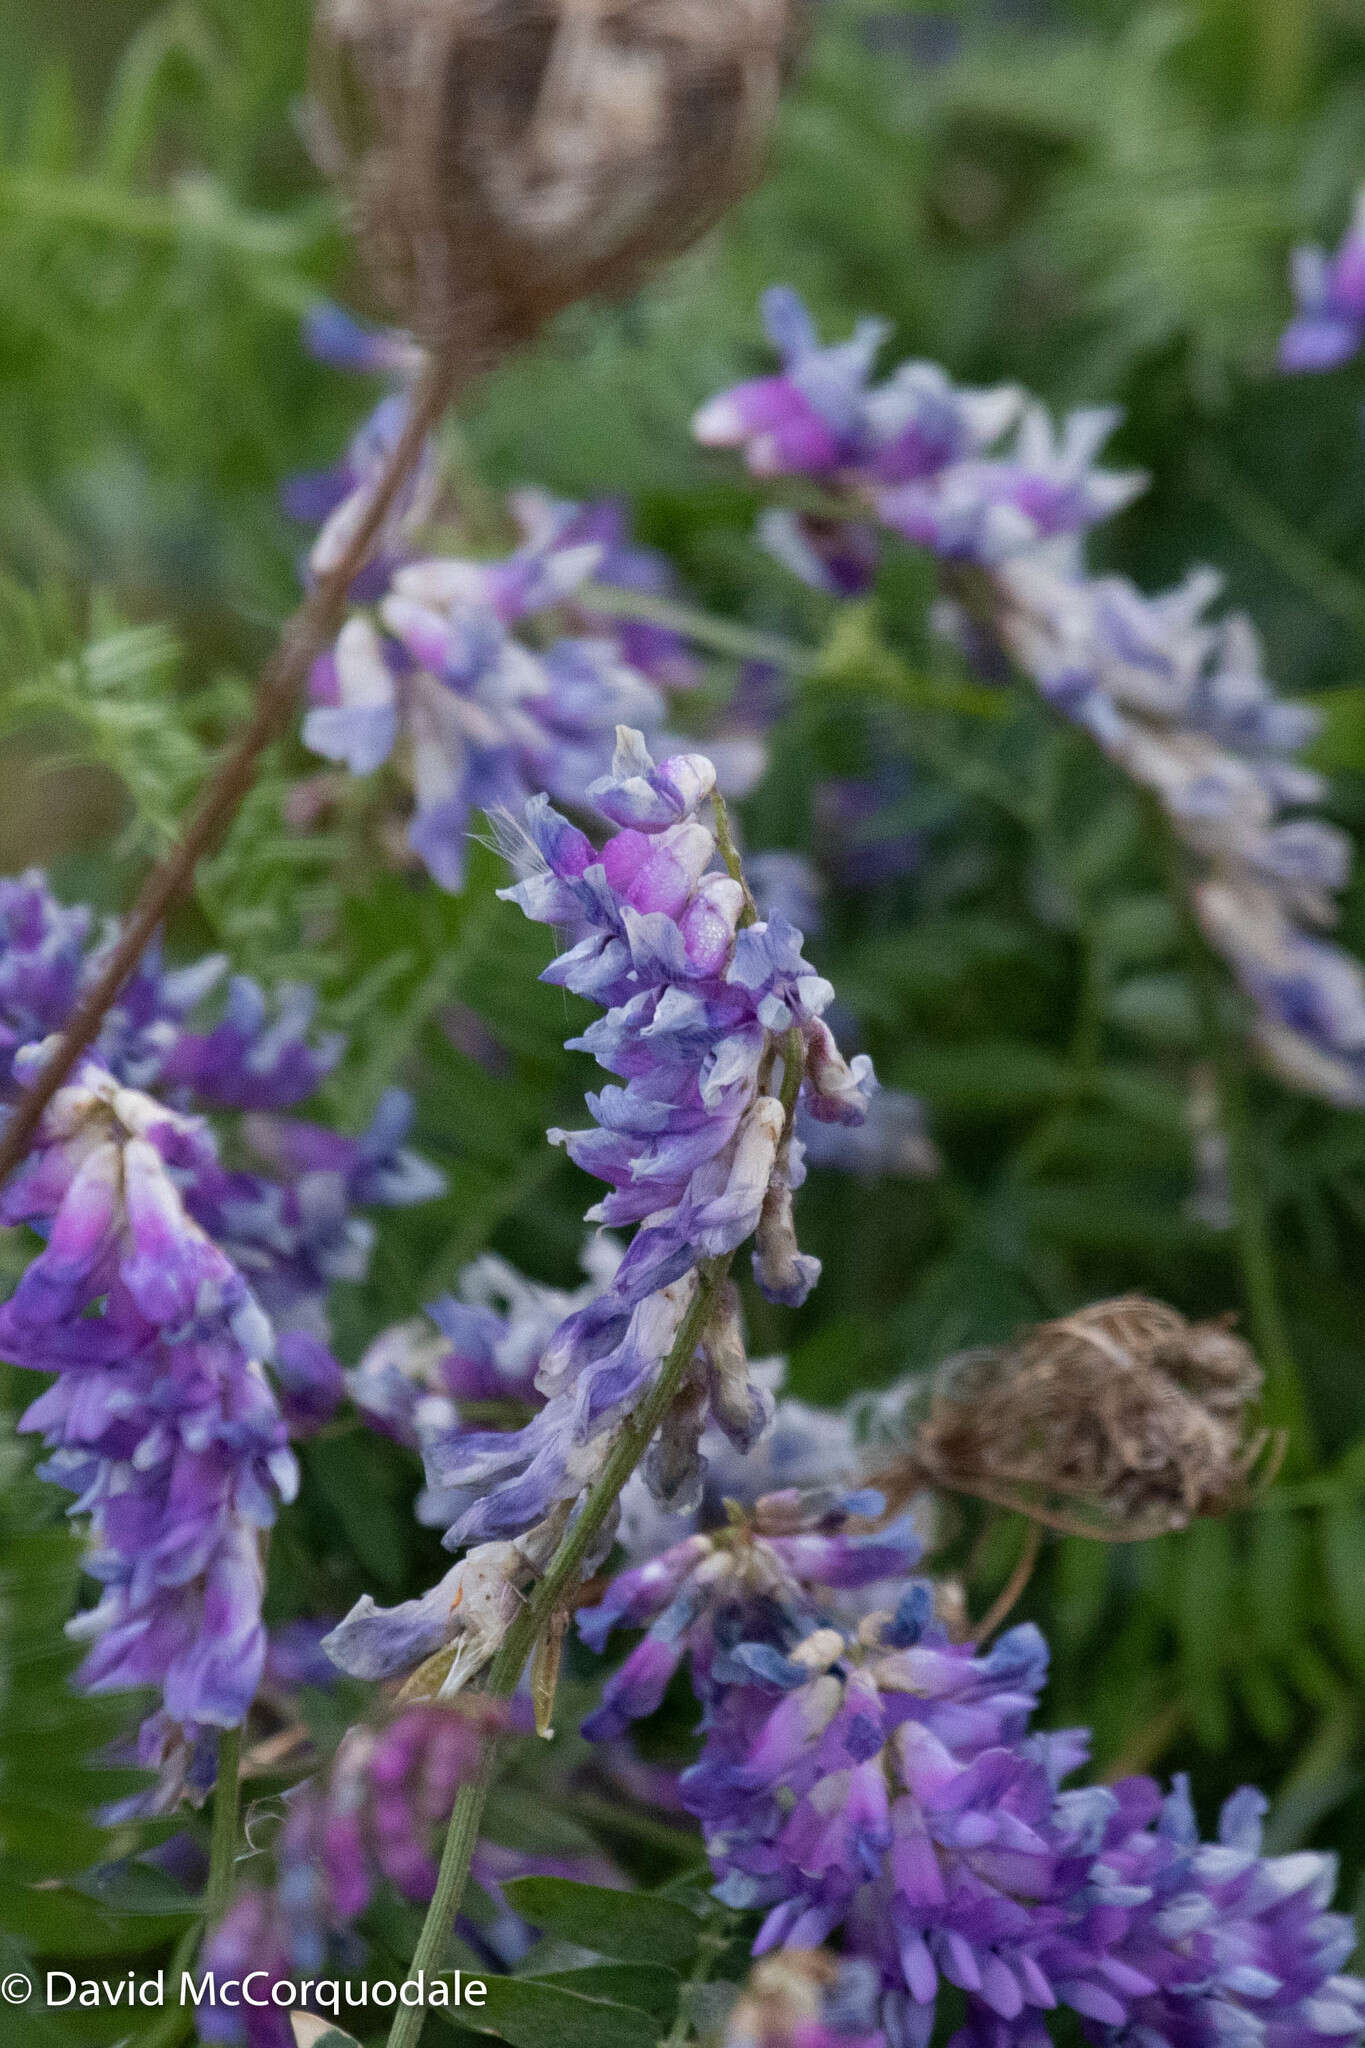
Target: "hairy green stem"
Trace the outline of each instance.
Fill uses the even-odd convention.
[[[231,1896],[233,1872],[238,1846],[238,1810],[242,1729],[238,1727],[224,1730],[219,1739],[211,1837],[210,1866],[204,1894],[205,1920],[212,1926],[222,1917]]]
[[[1263,1410],[1267,1424],[1287,1433],[1286,1468],[1300,1474],[1315,1464],[1315,1443],[1308,1408],[1281,1301],[1270,1220],[1247,1095],[1245,1060],[1223,1022],[1221,978],[1191,904],[1180,849],[1169,822],[1153,799],[1144,806],[1162,851],[1170,895],[1185,938],[1201,1036],[1213,1069],[1226,1154],[1228,1182],[1249,1333],[1265,1374]]]
[[[670,1407],[724,1286],[733,1258],[732,1254],[702,1263],[698,1285],[653,1388],[625,1424],[581,1510],[508,1633],[491,1667],[486,1690],[490,1696],[507,1698],[514,1692],[533,1648],[563,1602],[622,1491]],[[436,1973],[462,1900],[496,1763],[497,1743],[486,1741],[477,1774],[462,1787],[455,1804],[435,1889],[412,1960],[409,1976]],[[390,2033],[388,2048],[415,2048],[425,2018],[420,2007],[400,2009]]]

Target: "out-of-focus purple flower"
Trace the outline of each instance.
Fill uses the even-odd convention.
[[[275,1377],[278,1384],[282,1409],[291,1437],[298,1441],[313,1435],[333,1419],[345,1395],[345,1376],[330,1349],[317,1337],[304,1330],[285,1331],[279,1338],[276,1349]]]
[[[1203,927],[1257,1007],[1256,1041],[1290,1082],[1345,1104],[1365,1103],[1365,985],[1354,962],[1303,927],[1328,924],[1349,867],[1349,842],[1324,821],[1290,814],[1320,798],[1321,783],[1294,757],[1317,728],[1314,710],[1280,701],[1262,672],[1259,642],[1248,620],[1205,616],[1219,579],[1201,570],[1172,592],[1150,598],[1120,578],[1086,574],[1083,536],[1142,489],[1139,475],[1101,470],[1095,458],[1119,417],[1111,408],[1082,408],[1056,431],[1041,408],[1012,392],[959,394],[933,366],[907,364],[875,391],[867,387],[870,356],[843,378],[845,428],[833,453],[795,433],[780,463],[762,439],[768,418],[806,420],[791,373],[719,398],[700,417],[707,439],[764,451],[760,469],[804,472],[830,489],[825,547],[856,542],[870,514],[941,561],[945,587],[935,621],[993,681],[1017,663],[1052,708],[1084,730],[1163,810],[1192,861],[1192,888]],[[1289,352],[1323,365],[1358,346],[1365,329],[1365,204],[1336,258],[1300,254],[1302,318],[1288,337]],[[804,317],[783,296],[781,328],[791,360],[823,359]],[[821,563],[797,559],[810,536],[779,512],[787,557],[799,574],[825,578]],[[1012,446],[994,445],[1017,417]]]
[[[770,555],[807,585],[835,598],[851,598],[865,593],[874,583],[881,556],[881,539],[878,527],[865,521],[823,516],[774,507],[760,513],[757,531],[759,540]]]
[[[309,1042],[318,1000],[314,991],[298,983],[280,986],[271,1001],[256,982],[237,975],[229,983],[222,1017],[204,1033],[181,1032],[169,1052],[159,1078],[163,1090],[173,1097],[180,1088],[218,1106],[246,1110],[273,1110],[292,1106],[312,1095],[342,1055],[343,1041],[335,1034]]]
[[[763,296],[763,321],[768,338],[783,360],[781,373],[746,382],[712,399],[697,413],[693,425],[695,436],[704,446],[742,449],[749,469],[757,476],[836,474],[852,466],[866,450],[870,437],[867,415],[868,387],[874,361],[889,329],[879,320],[861,321],[848,342],[822,347],[809,313],[795,292],[778,286]]]
[[[1245,618],[1209,621],[1204,615],[1219,579],[1203,571],[1172,592],[1149,599],[1118,577],[1078,581],[1018,561],[999,580],[1002,639],[1054,708],[1085,730],[1111,759],[1156,799],[1196,865],[1195,905],[1206,933],[1256,1006],[1255,1038],[1273,1066],[1293,1083],[1346,1105],[1365,1103],[1365,977],[1353,959],[1303,926],[1326,925],[1334,916],[1333,898],[1347,877],[1350,849],[1345,835],[1317,819],[1285,816],[1286,807],[1308,804],[1322,795],[1321,781],[1293,758],[1320,723],[1316,709],[1276,699],[1261,669],[1259,641]]]
[[[337,1670],[322,1648],[322,1641],[335,1623],[325,1619],[303,1618],[271,1626],[268,1631],[264,1683],[288,1695],[304,1688],[326,1689],[336,1683]]]
[[[925,1105],[918,1097],[889,1087],[874,1094],[864,1124],[853,1127],[801,1121],[799,1127],[808,1166],[847,1173],[858,1180],[872,1181],[887,1178],[928,1178],[940,1171],[941,1159],[927,1129]]]
[[[308,554],[306,569],[311,579],[325,574],[339,562],[365,515],[384,469],[408,422],[411,389],[425,362],[424,352],[404,334],[365,326],[336,305],[322,301],[304,320],[304,343],[318,359],[348,371],[382,375],[393,385],[354,435],[341,461],[330,470],[298,474],[287,481],[281,494],[284,511],[298,522],[321,528]],[[352,588],[359,601],[378,595],[397,566],[409,555],[414,537],[434,511],[438,485],[434,440],[429,438],[410,478],[397,495],[371,559]]]
[[[274,1850],[274,1882],[245,1889],[206,1939],[199,1966],[220,1982],[240,1980],[250,1969],[261,1973],[257,2005],[203,2006],[196,2015],[202,2040],[242,2048],[294,2048],[288,2010],[269,2006],[271,1984],[318,1975],[385,1881],[410,1902],[425,1903],[434,1891],[437,1871],[434,1849],[461,1786],[478,1766],[483,1745],[507,1718],[494,1702],[482,1702],[465,1710],[431,1704],[409,1707],[382,1728],[357,1727],[347,1733],[327,1774],[306,1783],[292,1796]]]
[[[1069,415],[1059,434],[1041,406],[1031,405],[1024,412],[1014,447],[1002,456],[956,461],[927,477],[880,492],[875,502],[882,521],[895,532],[945,561],[992,566],[1052,540],[1079,535],[1116,513],[1142,491],[1146,480],[1140,473],[1102,471],[1095,459],[1121,417],[1113,407],[1086,408]]]
[[[207,1168],[186,1195],[192,1212],[248,1276],[258,1297],[279,1327],[300,1328],[326,1340],[326,1302],[333,1283],[364,1279],[374,1239],[373,1226],[355,1211],[370,1207],[409,1206],[432,1198],[443,1189],[443,1177],[405,1146],[413,1105],[404,1091],[392,1090],[384,1096],[368,1129],[356,1138],[304,1120],[265,1116],[247,1118],[242,1149],[256,1159],[263,1171]]]
[[[904,760],[892,757],[882,760],[869,776],[829,777],[815,791],[816,830],[822,859],[837,882],[852,889],[874,888],[914,873],[924,864],[924,838],[919,830],[904,823],[902,815],[911,787],[910,769]]]
[[[521,1410],[542,1405],[536,1377],[546,1347],[566,1316],[585,1305],[614,1274],[621,1250],[609,1237],[589,1239],[582,1252],[585,1286],[571,1292],[529,1280],[497,1256],[486,1253],[460,1274],[457,1295],[444,1297],[430,1306],[430,1323],[419,1319],[383,1333],[369,1348],[348,1380],[352,1399],[369,1422],[415,1451],[420,1448],[424,1429],[485,1428],[496,1419],[491,1411],[505,1407],[512,1422]]]
[[[525,488],[511,493],[510,506],[524,533],[527,554],[548,556],[576,550],[576,560],[587,563],[592,582],[645,597],[676,598],[681,595],[681,582],[667,557],[632,540],[628,507],[617,498],[580,505],[555,499],[545,492]],[[570,618],[576,629],[614,637],[625,663],[664,689],[690,689],[701,680],[701,667],[682,634],[664,625],[596,611],[576,594],[583,577],[577,570],[568,593]],[[592,559],[580,552],[591,549]]]
[[[536,557],[549,582],[523,586],[526,565],[430,560],[410,563],[395,571],[375,622],[361,613],[346,622],[332,656],[314,673],[313,706],[304,720],[303,739],[316,752],[365,775],[387,761],[402,734],[415,807],[409,836],[412,849],[444,888],[462,887],[467,841],[478,813],[519,812],[531,793],[544,790],[560,802],[581,806],[591,783],[607,769],[616,725],[624,720],[658,730],[665,707],[654,685],[625,663],[613,640],[599,637],[560,638],[539,652],[515,638],[507,620],[518,621],[534,606],[557,604],[571,586],[567,554],[579,558],[572,574],[581,582],[601,550],[594,546],[567,551],[555,568]],[[497,570],[514,571],[515,589],[499,590]]]
[[[755,854],[746,854],[745,867],[752,894],[761,915],[768,919],[776,913],[807,934],[818,933],[822,925],[824,884],[819,872],[807,856],[798,852],[779,850],[766,850]]]
[[[203,1727],[234,1727],[244,1719],[259,1681],[265,1653],[259,1535],[297,1486],[286,1428],[262,1368],[274,1337],[240,1272],[194,1221],[181,1198],[178,1175],[211,1157],[211,1138],[202,1123],[176,1115],[88,1060],[48,1106],[33,1151],[3,1194],[0,1218],[38,1228],[46,1243],[0,1312],[0,1349],[17,1366],[57,1374],[54,1383],[26,1412],[20,1427],[44,1435],[50,1454],[43,1474],[77,1496],[73,1512],[90,1516],[89,1573],[102,1585],[102,1598],[70,1626],[90,1646],[78,1682],[91,1691],[155,1686],[165,1706],[144,1731],[145,1760],[163,1767],[162,1794],[180,1792]]]
[[[1334,369],[1354,357],[1365,343],[1365,195],[1358,196],[1352,220],[1335,252],[1330,255],[1319,246],[1303,246],[1293,252],[1291,281],[1297,312],[1280,340],[1279,365],[1287,372],[1313,372]]]

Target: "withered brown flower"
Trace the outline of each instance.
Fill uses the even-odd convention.
[[[350,195],[362,248],[394,312],[428,341],[483,361],[529,336],[553,313],[582,296],[629,291],[660,260],[684,248],[718,218],[759,174],[781,83],[797,46],[802,0],[319,0],[310,126],[316,155]]]
[[[1038,1326],[1008,1346],[965,1353],[946,1362],[934,1378],[927,1408],[903,1457],[890,1461],[877,1482],[899,1499],[925,1486],[976,1496],[1073,1532],[1130,1541],[1183,1527],[1196,1516],[1224,1513],[1240,1499],[1269,1439],[1249,1423],[1263,1374],[1251,1351],[1223,1320],[1195,1324],[1159,1301],[1128,1295]]]

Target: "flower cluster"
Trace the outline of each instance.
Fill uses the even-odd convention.
[[[0,1197],[0,1219],[32,1227],[45,1242],[0,1313],[0,1348],[14,1365],[57,1375],[20,1424],[47,1440],[46,1475],[76,1495],[72,1512],[90,1518],[89,1570],[103,1594],[71,1631],[90,1646],[80,1681],[93,1689],[153,1686],[162,1704],[142,1728],[138,1756],[159,1771],[158,1803],[203,1790],[214,1769],[207,1731],[242,1722],[264,1667],[260,1536],[297,1483],[288,1436],[309,1434],[336,1409],[343,1380],[327,1345],[326,1295],[333,1279],[364,1274],[370,1235],[354,1206],[422,1198],[439,1184],[401,1145],[408,1107],[395,1097],[366,1136],[355,1140],[279,1114],[315,1090],[342,1048],[309,1038],[313,1006],[295,989],[269,1001],[251,981],[230,979],[216,1018],[195,1020],[225,973],[221,960],[171,972],[151,954],[126,986],[90,1053],[49,1104],[28,1159]],[[36,875],[0,883],[0,1076],[8,1100],[35,1074],[103,957],[107,939],[86,910],[60,907]],[[267,1170],[225,1167],[204,1110],[248,1111],[237,1139]]]
[[[183,1162],[192,1171],[210,1145],[202,1123],[171,1112],[89,1061],[52,1100],[28,1160],[3,1195],[2,1220],[34,1225],[47,1240],[0,1314],[0,1349],[14,1364],[58,1375],[23,1417],[23,1428],[43,1433],[52,1454],[43,1473],[73,1493],[92,1530],[87,1569],[102,1587],[100,1602],[71,1626],[90,1646],[79,1679],[90,1690],[155,1686],[164,1704],[141,1731],[140,1759],[162,1770],[164,1794],[174,1798],[204,1761],[196,1756],[201,1729],[238,1725],[247,1713],[265,1662],[259,1534],[295,1489],[296,1473],[283,1418],[263,1371],[272,1333],[238,1270],[189,1215],[174,1175]]]
[[[290,1798],[274,1849],[275,1881],[243,1890],[206,1941],[201,1964],[220,1981],[234,1981],[252,1970],[264,1972],[268,1982],[257,1996],[268,2002],[270,1982],[293,1982],[319,1972],[385,1880],[409,1901],[426,1902],[436,1886],[437,1864],[431,1844],[449,1818],[459,1788],[476,1770],[484,1743],[503,1725],[506,1716],[489,1702],[463,1709],[428,1704],[408,1708],[382,1728],[359,1726],[348,1732],[326,1774],[307,1782]],[[294,2048],[288,2011],[265,2004],[249,2009],[206,2006],[198,2012],[199,2035],[207,2043],[243,2044],[243,2048]]]
[[[615,1578],[601,1603],[578,1614],[579,1634],[599,1653],[617,1628],[646,1628],[644,1637],[604,1686],[601,1702],[583,1725],[590,1740],[609,1741],[657,1708],[672,1677],[686,1657],[699,1698],[710,1700],[724,1685],[749,1683],[754,1646],[781,1649],[809,1634],[828,1610],[830,1590],[848,1591],[899,1579],[918,1561],[920,1544],[909,1520],[875,1531],[866,1524],[883,1509],[880,1495],[804,1496],[795,1490],[761,1496],[747,1515],[733,1507],[729,1526],[692,1535]]]
[[[303,737],[312,751],[365,776],[396,756],[413,789],[410,847],[441,886],[457,891],[463,884],[467,839],[478,812],[518,811],[535,791],[574,806],[609,765],[615,729],[622,721],[657,734],[663,726],[665,689],[687,689],[699,680],[697,665],[677,633],[644,620],[615,620],[594,606],[585,588],[594,581],[646,599],[673,593],[673,573],[662,557],[631,542],[624,508],[613,500],[579,507],[530,489],[512,494],[509,506],[523,539],[512,554],[490,562],[424,554],[420,539],[440,505],[440,471],[430,446],[392,514],[376,556],[352,595],[375,610],[356,611],[312,674]],[[382,372],[399,381],[358,433],[337,470],[294,480],[285,503],[297,517],[325,522],[308,558],[310,575],[332,567],[355,530],[408,415],[407,387],[423,356],[404,337],[364,330],[332,307],[309,323],[314,351],[347,367]]]
[[[1047,1669],[1047,1646],[1032,1625],[1013,1629],[985,1654],[951,1640],[935,1618],[933,1587],[911,1580],[893,1611],[838,1625],[809,1596],[812,1586],[856,1583],[858,1548],[829,1557],[808,1537],[805,1563],[747,1534],[767,1567],[749,1586],[741,1549],[702,1551],[702,1539],[622,1579],[585,1621],[596,1644],[614,1624],[657,1618],[615,1679],[589,1733],[615,1734],[625,1718],[656,1705],[665,1673],[687,1652],[704,1710],[701,1758],[682,1778],[683,1799],[701,1821],[721,1900],[763,1915],[754,1950],[781,1971],[790,1956],[838,1940],[843,1953],[797,1971],[807,1984],[769,1985],[797,2002],[740,2009],[738,2038],[823,2044],[848,2034],[892,2048],[926,2048],[944,1984],[961,1994],[966,2016],[954,2040],[965,2048],[1043,2048],[1047,2012],[1070,2007],[1096,2043],[1124,2038],[1181,2048],[1224,2041],[1326,2043],[1358,2039],[1365,2023],[1365,1984],[1338,1974],[1352,1943],[1349,1921],[1326,1912],[1334,1871],[1323,1856],[1261,1857],[1258,1795],[1242,1792],[1225,1808],[1218,1844],[1200,1843],[1183,1786],[1165,1801],[1148,1779],[1071,1792],[1059,1786],[1086,1754],[1085,1734],[1037,1735],[1030,1726]],[[855,2008],[822,2029],[823,1984],[833,1993],[847,1969],[857,1968]]]
[[[1297,312],[1281,338],[1279,356],[1281,367],[1288,372],[1313,372],[1334,369],[1357,355],[1365,341],[1365,196],[1357,198],[1355,213],[1336,251],[1330,255],[1318,246],[1301,246],[1294,253],[1290,275]]]
[[[549,1134],[610,1188],[588,1220],[639,1229],[603,1284],[546,1334],[533,1313],[534,1388],[542,1403],[521,1428],[471,1429],[456,1398],[449,1414],[417,1418],[430,1488],[459,1504],[446,1543],[472,1549],[426,1597],[385,1613],[366,1597],[328,1641],[331,1654],[356,1676],[382,1676],[456,1646],[443,1683],[450,1690],[488,1659],[516,1606],[518,1582],[544,1558],[600,1472],[621,1426],[678,1344],[692,1340],[681,1388],[647,1456],[643,1476],[664,1507],[685,1512],[701,1500],[707,1422],[742,1451],[758,1443],[772,1415],[772,1395],[747,1361],[736,1294],[723,1275],[737,1248],[755,1236],[754,1275],[770,1299],[799,1304],[819,1273],[795,1241],[791,1198],[805,1171],[792,1117],[799,1103],[815,1121],[860,1122],[874,1082],[866,1057],[847,1065],[821,1016],[833,992],[803,961],[800,934],[782,918],[756,919],[742,880],[717,866],[717,827],[702,821],[716,778],[701,755],[652,762],[640,734],[622,730],[611,775],[593,787],[593,802],[617,829],[599,850],[541,797],[532,801],[515,853],[523,878],[506,892],[530,916],[577,936],[542,978],[602,1003],[606,1013],[570,1044],[592,1052],[617,1082],[588,1097],[596,1121],[587,1131]],[[477,1338],[493,1370],[510,1328],[459,1318],[462,1339]]]
[[[961,392],[933,365],[908,363],[876,389],[867,384],[879,329],[865,325],[847,345],[822,349],[800,304],[784,291],[767,299],[769,328],[785,359],[783,372],[725,393],[700,411],[695,431],[709,445],[742,447],[756,473],[814,477],[830,492],[831,513],[813,528],[783,514],[787,560],[830,589],[841,584],[817,573],[816,554],[878,524],[933,554],[943,567],[939,623],[991,674],[1008,655],[1053,709],[1079,726],[1160,807],[1192,868],[1193,902],[1204,931],[1255,1006],[1257,1040],[1269,1061],[1291,1082],[1344,1104],[1365,1103],[1365,978],[1354,961],[1321,936],[1348,870],[1349,844],[1332,826],[1296,813],[1322,796],[1322,783],[1294,758],[1318,726],[1313,709],[1280,701],[1262,671],[1258,637],[1244,617],[1208,618],[1219,579],[1198,571],[1176,590],[1150,598],[1122,578],[1087,574],[1080,545],[1087,531],[1131,499],[1142,478],[1096,468],[1096,454],[1118,418],[1106,408],[1074,413],[1059,433],[1016,391]],[[1343,251],[1331,286],[1345,304],[1359,260]],[[1016,438],[1002,455],[993,446],[1014,422]]]

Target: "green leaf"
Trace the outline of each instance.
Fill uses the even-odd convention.
[[[461,2018],[477,2031],[496,2034],[517,2048],[657,2048],[658,2023],[642,2010],[580,1995],[561,1986],[531,1979],[488,1978],[486,2006],[462,2011]]]
[[[530,1876],[508,1882],[503,1888],[514,1909],[536,1927],[595,1953],[628,1962],[684,1964],[695,1954],[702,1930],[697,1918],[683,1906],[661,1899],[552,1877]]]
[[[528,1973],[538,1982],[557,1985],[585,1996],[600,1998],[647,2012],[665,2027],[677,2010],[681,1981],[677,1973],[657,1964],[636,1963],[622,1964],[605,1963],[576,1969]]]

